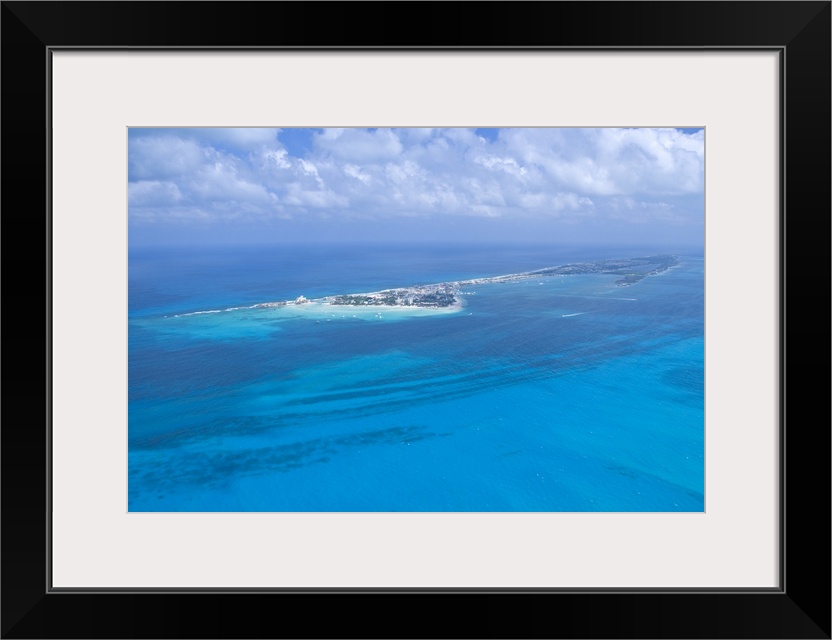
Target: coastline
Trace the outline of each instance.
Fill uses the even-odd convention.
[[[177,314],[171,317],[178,317],[217,313],[245,309],[279,309],[294,310],[300,315],[308,315],[307,312],[331,319],[339,315],[344,318],[348,317],[379,318],[386,312],[393,312],[399,317],[407,316],[457,313],[467,306],[462,295],[470,295],[460,290],[464,287],[486,284],[513,282],[530,279],[569,275],[600,274],[616,275],[621,277],[613,283],[619,288],[629,287],[648,277],[659,275],[680,264],[678,256],[661,254],[634,258],[611,259],[588,262],[567,264],[524,272],[409,287],[392,288],[373,292],[341,294],[311,299],[301,295],[293,300],[259,303],[248,306]]]
[[[290,304],[280,308],[295,315],[332,319],[355,318],[364,319],[383,319],[388,313],[392,317],[400,318],[407,317],[441,315],[449,315],[461,311],[466,305],[461,299],[454,303],[443,307],[431,307],[396,305],[349,305],[332,303],[324,299],[316,299],[300,304]]]

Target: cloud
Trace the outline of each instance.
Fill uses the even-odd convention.
[[[130,140],[128,199],[131,217],[160,220],[191,218],[201,220],[237,218],[243,215],[262,215],[275,207],[275,197],[260,180],[247,158],[230,151],[221,151],[199,139],[198,133],[188,130],[184,137],[160,129],[157,135],[149,136],[142,135]],[[230,139],[211,131],[212,139]]]
[[[345,174],[358,180],[362,182],[365,186],[370,186],[372,179],[370,175],[361,171],[360,167],[350,164],[346,164],[343,169]]]
[[[184,198],[179,189],[175,183],[155,180],[143,180],[128,183],[128,196],[130,202],[138,207],[147,206],[168,206],[176,204]]]
[[[501,132],[501,137],[509,151],[524,162],[541,168],[559,185],[587,195],[604,195],[608,196],[640,194],[667,195],[701,192],[704,184],[704,132],[687,135],[676,129],[606,129],[512,129]]]
[[[703,220],[704,131],[691,134],[674,129],[581,129],[527,128],[494,130],[485,138],[472,129],[349,129],[291,130],[291,147],[284,144],[280,129],[167,129],[131,130],[129,149],[129,202],[131,219],[251,219],[322,217],[363,220],[447,216],[551,220],[614,219],[619,221],[679,223]]]
[[[130,180],[178,178],[185,176],[198,170],[205,160],[204,150],[199,144],[191,140],[161,134],[153,137],[138,137],[130,140],[128,169]]]
[[[394,158],[400,155],[403,150],[403,146],[396,132],[390,129],[378,129],[374,130],[358,129],[326,129],[314,136],[314,144],[318,152],[342,160],[364,162],[369,162]]]

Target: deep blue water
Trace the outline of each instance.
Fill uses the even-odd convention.
[[[464,310],[407,317],[393,310],[349,311],[303,308],[221,310],[304,295],[308,298],[525,271],[577,261],[645,255],[667,248],[611,249],[532,247],[299,247],[131,250],[129,260],[129,511],[702,511],[704,507],[704,281],[702,256],[680,255],[681,265],[624,289],[614,285],[615,276],[583,275],[469,287]]]

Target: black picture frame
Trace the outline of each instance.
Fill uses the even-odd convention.
[[[2,638],[240,637],[345,637],[830,638],[830,441],[829,416],[830,225],[830,2],[748,2],[347,3],[239,2],[2,2],[2,283],[4,356],[2,362],[2,564]],[[645,50],[682,49],[704,50],[765,49],[779,52],[781,64],[781,345],[780,587],[772,590],[473,590],[454,592],[429,590],[235,592],[213,589],[172,592],[57,592],[50,587],[48,570],[50,377],[49,200],[50,169],[48,88],[51,51],[67,47],[94,49],[141,47],[195,49],[265,47],[292,48],[463,48],[472,50],[546,48]],[[307,606],[315,607],[319,616],[301,615]],[[388,627],[390,616],[401,626]]]

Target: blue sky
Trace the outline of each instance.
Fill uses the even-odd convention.
[[[473,129],[423,129],[131,128],[129,132],[128,187],[130,246],[192,243],[207,244],[349,242],[483,242],[702,246],[704,223],[704,131],[700,129],[533,128]]]

